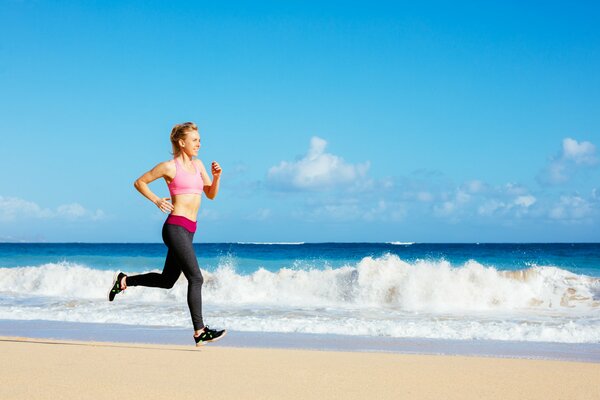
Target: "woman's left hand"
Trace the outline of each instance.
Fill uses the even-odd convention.
[[[219,178],[222,171],[222,170],[218,162],[214,161],[213,160],[211,167],[213,178]]]

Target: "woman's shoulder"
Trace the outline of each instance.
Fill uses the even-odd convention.
[[[193,160],[195,164],[196,165],[200,167],[204,167],[204,165],[202,161],[199,159],[197,158]]]
[[[174,158],[169,160],[163,161],[157,164],[155,168],[155,169],[163,171],[174,171],[176,168],[175,162]]]

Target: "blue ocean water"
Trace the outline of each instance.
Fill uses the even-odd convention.
[[[436,244],[414,243],[300,243],[275,244],[255,243],[195,243],[194,247],[202,269],[213,271],[226,260],[235,263],[237,272],[248,274],[262,268],[273,272],[283,268],[336,268],[357,263],[365,257],[380,257],[390,253],[408,262],[420,260],[446,260],[453,265],[461,265],[472,259],[500,270],[517,270],[529,268],[533,265],[554,266],[578,274],[600,277],[600,243],[512,244]],[[0,243],[0,267],[38,266],[49,263],[70,262],[102,270],[123,270],[137,272],[162,268],[167,247],[161,243],[4,243]]]
[[[600,244],[433,244],[395,243],[207,243],[194,244],[205,279],[203,294],[205,314],[209,324],[247,332],[285,332],[458,340],[493,340],[572,343],[600,343]],[[131,274],[161,270],[166,252],[164,244],[0,243],[0,320],[36,320],[160,326],[181,328],[191,326],[186,303],[186,281],[182,276],[172,290],[132,287],[110,304],[106,299],[106,293],[117,270]]]

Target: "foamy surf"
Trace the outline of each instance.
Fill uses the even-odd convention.
[[[283,268],[274,272],[260,269],[250,274],[239,274],[231,261],[225,262],[213,272],[203,271],[205,278],[203,297],[207,319],[215,324],[243,331],[295,332],[451,339],[482,339],[548,341],[574,343],[600,343],[600,279],[575,274],[553,266],[536,266],[516,271],[501,271],[473,260],[455,267],[445,260],[407,262],[392,254],[381,257],[366,257],[356,264],[327,269]],[[104,296],[115,271],[102,271],[66,262],[33,267],[0,268],[0,319],[36,319],[60,321],[114,323],[189,327],[189,313],[186,306],[187,283],[182,276],[172,290],[132,287],[110,304]]]

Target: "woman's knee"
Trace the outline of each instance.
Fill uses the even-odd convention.
[[[171,289],[175,284],[177,280],[177,278],[173,279],[172,277],[163,277],[162,284],[162,288],[169,289]]]
[[[202,275],[199,270],[198,273],[196,273],[192,275],[188,278],[188,280],[190,284],[195,286],[199,286],[203,285],[204,280]]]

